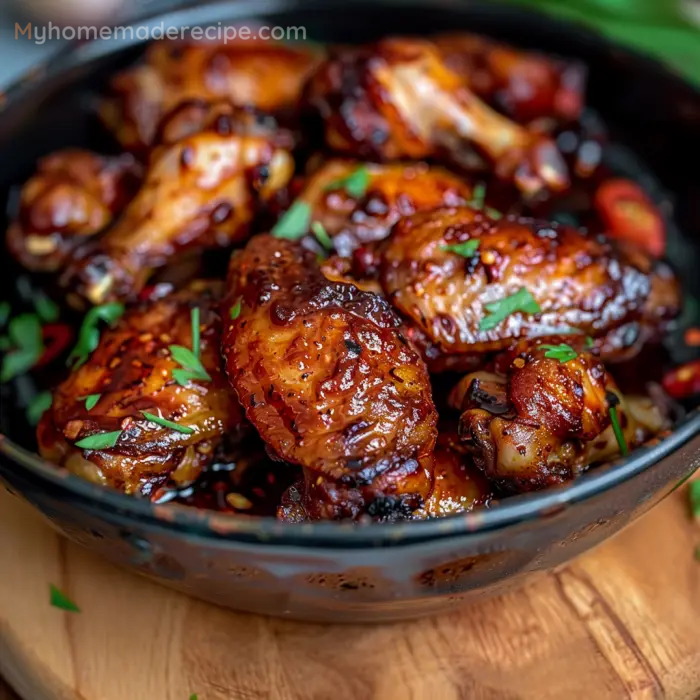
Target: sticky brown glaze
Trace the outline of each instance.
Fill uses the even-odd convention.
[[[567,168],[553,141],[545,135],[517,124],[491,109],[469,89],[468,81],[447,66],[437,47],[429,41],[402,38],[384,40],[372,45],[342,49],[321,65],[309,80],[305,94],[308,103],[323,119],[327,146],[334,151],[369,160],[382,160],[438,158],[472,168],[483,156],[500,178],[514,181],[523,192],[533,193],[542,189],[561,190],[568,186]]]
[[[652,421],[640,422],[631,410],[599,358],[584,350],[584,340],[565,335],[546,339],[521,341],[497,360],[494,372],[480,371],[465,376],[453,391],[449,402],[461,412],[459,435],[473,455],[475,464],[492,481],[507,492],[519,492],[541,489],[573,479],[591,464],[611,459],[619,454],[620,448],[611,425],[610,406],[615,403],[620,424],[630,450],[651,435]],[[546,344],[567,343],[578,352],[578,356],[565,362],[547,356]]]
[[[291,155],[285,146],[278,145],[279,134],[266,120],[260,121],[251,111],[217,103],[209,105],[206,118],[201,115],[196,123],[200,128],[193,133],[180,123],[178,127],[187,135],[171,144],[160,147],[154,153],[141,188],[119,221],[77,259],[62,278],[62,283],[71,290],[73,302],[78,305],[85,300],[95,305],[114,300],[132,299],[142,289],[153,270],[168,265],[183,252],[228,246],[247,237],[251,222],[259,207],[278,190],[286,185],[292,174],[294,165]],[[179,120],[181,115],[177,113],[171,118]],[[163,133],[172,134],[166,125]]]
[[[242,410],[229,386],[220,364],[220,328],[218,285],[195,283],[188,289],[155,301],[146,301],[128,310],[116,326],[103,332],[98,346],[86,363],[73,372],[54,392],[53,405],[44,415],[38,429],[39,448],[43,456],[92,481],[112,486],[127,493],[148,495],[168,481],[180,486],[194,481],[203,467],[211,461],[223,435],[242,429]],[[174,381],[172,371],[180,366],[172,357],[168,347],[174,343],[192,349],[191,310],[194,306],[200,308],[201,360],[212,381],[190,380],[184,388]],[[76,448],[74,444],[89,435],[123,430],[115,448],[94,450]],[[185,434],[151,422],[142,415],[142,410],[195,430],[193,434]],[[101,394],[98,403],[88,411],[83,398],[93,394]]]
[[[493,497],[493,490],[489,482],[481,471],[475,467],[470,453],[464,448],[455,430],[444,431],[441,425],[434,456],[433,488],[430,495],[423,507],[414,513],[414,518],[419,519],[438,517],[468,512],[477,507],[489,505]]]
[[[573,122],[579,118],[584,104],[586,69],[582,64],[562,61],[534,52],[519,50],[482,36],[461,32],[438,35],[432,38],[443,56],[447,66],[464,78],[473,92],[494,107],[519,123],[526,124],[535,120],[546,121],[554,124]]]
[[[232,257],[223,317],[237,316],[228,320],[222,343],[227,372],[248,417],[273,452],[282,460],[304,467],[303,507],[310,519],[358,518],[362,515],[383,519],[409,516],[429,494],[437,418],[425,364],[400,332],[400,320],[382,298],[359,290],[353,285],[328,281],[319,270],[314,253],[293,242],[259,234]]]
[[[222,98],[237,106],[253,106],[270,113],[290,108],[296,103],[304,80],[320,59],[320,52],[306,48],[286,46],[272,41],[244,41],[223,43],[200,41],[157,41],[148,48],[143,63],[116,75],[111,82],[111,93],[102,103],[100,113],[103,120],[127,150],[142,152],[152,144],[161,118],[180,103],[194,99],[210,101]]]
[[[401,220],[380,248],[382,288],[393,304],[428,336],[435,345],[448,354],[479,353],[501,350],[520,337],[544,336],[572,328],[597,340],[605,360],[631,356],[647,341],[661,333],[668,321],[676,316],[681,305],[678,283],[665,265],[658,263],[640,249],[618,245],[602,236],[588,236],[570,227],[512,218],[495,221],[469,208],[453,208],[418,214]],[[530,292],[541,308],[541,313],[531,314],[516,310],[492,329],[480,330],[480,323],[489,313],[484,306],[510,297],[523,288]],[[477,239],[480,247],[469,259],[444,248]]]
[[[67,149],[53,153],[39,161],[36,173],[26,182],[21,191],[18,215],[7,231],[7,245],[12,255],[27,269],[38,272],[53,272],[63,267],[74,249],[108,226],[114,217],[135,194],[140,178],[140,169],[132,156],[126,154],[116,157],[102,156],[83,149]]]
[[[321,223],[333,241],[335,251],[342,256],[348,256],[359,247],[385,238],[394,224],[403,216],[442,206],[460,206],[472,198],[472,187],[445,169],[423,163],[393,164],[382,165],[335,159],[325,163],[310,178],[298,199],[309,204],[311,208],[311,220]],[[344,184],[347,178],[357,172],[360,167],[368,174],[366,190],[359,196],[353,196]]]

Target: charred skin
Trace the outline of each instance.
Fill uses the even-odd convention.
[[[149,46],[143,63],[116,75],[111,82],[111,95],[101,105],[100,113],[103,120],[127,150],[143,152],[153,143],[160,120],[180,103],[192,100],[212,101],[222,99],[238,106],[252,106],[268,112],[277,112],[292,108],[297,101],[306,77],[321,58],[319,53],[302,48],[292,48],[270,41],[243,41],[235,43],[157,41]]]
[[[633,448],[663,427],[663,417],[652,412],[640,422],[641,412],[632,411],[599,358],[584,350],[584,341],[565,335],[546,339],[522,341],[498,359],[494,372],[481,371],[465,376],[453,391],[449,402],[461,412],[459,435],[473,455],[475,464],[493,482],[505,491],[513,493],[541,489],[568,481],[584,471],[590,464],[610,460],[620,454],[620,447],[611,425],[610,406],[614,404],[628,447]],[[577,357],[565,362],[546,356],[545,342],[553,345],[567,343],[578,352]]]
[[[218,311],[220,285],[194,283],[190,288],[156,301],[145,301],[127,311],[116,326],[103,332],[98,346],[86,362],[76,370],[55,390],[52,407],[44,415],[38,429],[39,448],[43,456],[92,481],[112,486],[127,493],[148,495],[169,480],[179,486],[194,481],[203,467],[211,461],[223,436],[242,429],[243,415],[221,367],[219,354],[221,323]],[[190,380],[185,387],[177,384],[171,372],[180,366],[173,358],[168,348],[172,343],[192,348],[191,310],[194,306],[200,308],[201,361],[212,381]],[[123,430],[115,447],[101,450],[79,449],[73,444],[95,433]],[[188,435],[151,422],[142,415],[142,410],[195,430]],[[93,394],[101,394],[97,404],[87,411],[84,398]]]
[[[437,418],[425,364],[400,332],[400,321],[383,299],[349,284],[328,281],[319,270],[314,253],[293,242],[260,234],[232,257],[223,314],[227,321],[222,344],[228,375],[249,418],[269,447],[282,460],[302,466],[304,473],[303,507],[310,519],[357,518],[364,514],[383,519],[409,516],[429,494]]]
[[[341,49],[318,68],[308,82],[305,97],[309,105],[323,120],[326,145],[333,151],[367,160],[384,160],[437,158],[470,167],[485,158],[500,178],[513,181],[524,193],[531,194],[543,189],[558,190],[566,189],[569,183],[566,165],[554,142],[543,134],[519,125],[494,111],[471,91],[467,80],[449,67],[437,47],[427,40],[404,39],[384,39],[372,45]]]
[[[126,154],[116,157],[102,156],[82,149],[66,149],[52,154],[40,160],[36,172],[23,186],[20,197],[20,206],[17,218],[10,226],[7,233],[7,245],[14,257],[28,270],[36,272],[53,272],[62,268],[74,250],[110,224],[115,216],[127,203],[136,191],[140,180],[140,170],[132,156]]]
[[[465,207],[437,210],[402,219],[379,249],[381,262],[380,281],[388,299],[445,353],[455,355],[500,351],[521,337],[544,336],[572,328],[595,339],[606,361],[634,355],[645,342],[661,334],[666,324],[678,314],[681,302],[678,284],[667,266],[634,247],[618,245],[601,236],[590,236],[567,226],[510,218],[494,221],[482,213]],[[507,299],[524,287],[541,307],[541,313],[529,314],[518,310],[490,329],[480,330],[481,321],[489,314],[484,305]],[[477,239],[480,245],[472,257],[466,258],[445,247]]]
[[[439,35],[432,38],[448,66],[464,78],[472,91],[489,104],[522,125],[536,120],[554,123],[567,123],[577,121],[584,105],[586,69],[582,64],[562,61],[534,52],[520,50],[479,35],[460,32]]]
[[[205,113],[184,122],[180,111],[170,116],[178,125],[172,129],[165,125],[163,134],[184,133],[184,137],[170,144],[166,143],[155,150],[141,188],[118,222],[78,257],[62,277],[62,284],[72,291],[72,301],[77,307],[86,301],[95,305],[115,300],[133,299],[141,290],[154,270],[171,264],[181,253],[228,246],[245,238],[255,214],[265,201],[286,185],[293,172],[293,158],[285,146],[279,145],[280,134],[248,111],[219,103],[209,105]]]
[[[358,247],[381,240],[387,237],[392,226],[403,216],[443,206],[457,206],[466,204],[472,198],[472,187],[445,169],[423,163],[391,164],[383,165],[336,159],[324,163],[310,178],[297,200],[310,204],[312,221],[321,223],[333,242],[335,251],[342,256],[350,256]],[[366,190],[359,196],[355,196],[342,184],[357,171],[364,168],[368,176]]]

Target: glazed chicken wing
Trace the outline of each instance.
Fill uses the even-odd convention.
[[[586,70],[582,64],[560,61],[538,53],[520,50],[482,36],[461,32],[437,35],[432,39],[443,56],[447,66],[463,77],[472,91],[489,104],[519,123],[526,124],[535,120],[563,123],[572,122],[578,119],[583,108]]]
[[[387,298],[445,353],[457,355],[504,350],[515,339],[576,330],[594,338],[605,360],[627,357],[637,352],[643,343],[662,332],[668,321],[676,316],[680,307],[679,286],[667,266],[639,249],[609,241],[603,236],[589,236],[568,226],[510,218],[495,221],[473,208],[438,209],[402,219],[380,247],[381,283]]]
[[[436,46],[428,41],[416,39],[385,39],[374,45],[344,49],[321,65],[309,80],[305,99],[324,121],[326,145],[332,150],[366,159],[384,160],[437,158],[465,165],[474,164],[475,149],[491,163],[499,177],[513,180],[523,192],[533,193],[542,189],[562,190],[569,186],[566,166],[554,143],[549,137],[515,123],[491,109],[470,90],[467,80],[449,68]]]
[[[224,376],[219,354],[221,323],[218,313],[218,284],[194,283],[190,288],[159,300],[143,302],[127,310],[116,326],[103,332],[98,345],[85,364],[76,369],[55,391],[52,407],[44,414],[38,429],[38,443],[43,456],[90,480],[109,485],[129,493],[149,494],[168,480],[180,485],[192,482],[213,456],[225,434],[242,430],[242,411]],[[201,363],[209,378],[184,378],[177,373],[184,371],[170,349],[177,344],[193,350],[193,335],[191,309],[199,308]],[[89,449],[76,446],[86,437],[121,431],[113,447]],[[144,412],[175,423],[177,429],[150,420]]]
[[[460,436],[473,454],[475,463],[493,481],[506,491],[517,492],[539,489],[572,479],[592,463],[608,460],[618,455],[621,449],[611,423],[611,406],[615,410],[627,447],[636,446],[664,427],[664,420],[658,411],[636,412],[630,407],[600,360],[584,349],[584,340],[570,336],[556,336],[548,339],[521,341],[499,359],[496,372],[479,371],[465,376],[455,388],[450,398],[453,406],[462,412],[459,428]],[[570,354],[561,354],[563,346],[571,350]],[[561,349],[558,355],[552,348]]]
[[[433,209],[440,206],[456,206],[464,204],[471,199],[472,189],[468,184],[443,168],[431,167],[424,163],[390,164],[383,165],[340,160],[331,160],[322,165],[311,177],[296,201],[307,203],[311,209],[310,222],[319,222],[331,238],[334,249],[340,256],[348,256],[360,246],[385,238],[398,219],[419,211]]]
[[[22,188],[17,218],[10,226],[7,233],[7,245],[14,257],[28,270],[40,272],[51,272],[61,269],[75,249],[110,224],[115,214],[119,212],[133,196],[139,183],[140,170],[132,156],[126,154],[116,157],[102,156],[82,149],[66,149],[52,154],[40,160],[36,172]]]
[[[303,467],[305,479],[303,506],[309,518],[356,518],[363,514],[380,518],[409,517],[430,491],[433,446],[436,438],[436,416],[426,366],[401,333],[399,319],[382,298],[343,283],[330,282],[319,271],[315,254],[298,243],[259,234],[232,258],[224,314],[227,320],[223,343],[227,373],[252,424],[278,458]]]
[[[210,105],[194,119],[189,103],[180,107],[188,112],[185,119],[179,111],[169,117],[175,124],[164,126],[165,142],[155,150],[142,187],[119,221],[92,245],[81,253],[64,275],[62,281],[72,292],[76,306],[84,299],[96,305],[109,301],[133,298],[142,289],[153,270],[169,264],[181,252],[228,246],[246,237],[252,220],[260,205],[288,183],[294,168],[288,135],[273,128],[268,119],[248,110],[234,108],[224,102]],[[179,140],[167,143],[175,135],[182,135]]]
[[[142,64],[120,73],[112,80],[110,97],[102,103],[101,117],[127,150],[140,151],[152,144],[161,119],[180,103],[194,99],[212,101],[222,98],[237,106],[252,106],[268,112],[276,112],[293,106],[299,96],[303,82],[320,59],[320,53],[306,48],[286,46],[270,41],[244,41],[227,43],[159,41],[150,45]]]

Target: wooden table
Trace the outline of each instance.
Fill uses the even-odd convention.
[[[194,692],[200,700],[297,699],[301,700],[432,699],[447,700],[585,698],[590,700],[663,698],[696,700],[700,695],[700,563],[693,556],[700,539],[700,526],[689,518],[684,487],[634,525],[597,550],[519,590],[436,618],[384,626],[322,626],[234,613],[186,597],[111,566],[59,537],[28,507],[0,489],[0,672],[25,700],[188,700]],[[82,609],[82,614],[70,614],[49,606],[49,583],[58,584]]]

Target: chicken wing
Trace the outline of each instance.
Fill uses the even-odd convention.
[[[379,518],[409,517],[429,494],[437,418],[425,364],[401,333],[399,319],[383,299],[349,284],[331,282],[321,274],[314,254],[297,243],[260,234],[232,257],[224,315],[228,319],[222,344],[228,376],[236,390],[247,415],[269,447],[280,459],[303,467],[305,479],[303,506],[309,518],[356,518],[364,514]]]
[[[582,63],[561,61],[538,53],[520,50],[482,36],[461,32],[438,35],[432,38],[444,58],[446,65],[463,77],[471,90],[482,99],[518,123],[525,124],[537,120],[558,123],[566,123],[578,120],[584,105],[586,69]]]
[[[214,459],[216,449],[225,435],[244,429],[242,411],[223,373],[219,354],[221,323],[218,313],[218,285],[194,283],[190,288],[156,301],[145,301],[127,311],[115,327],[104,332],[97,347],[86,362],[71,374],[55,391],[52,406],[43,416],[38,429],[39,448],[43,456],[90,480],[131,493],[150,494],[169,480],[178,486],[194,481],[204,466]],[[200,361],[209,378],[181,378],[174,370],[183,370],[170,348],[177,345],[193,349],[191,309],[200,309]],[[112,447],[93,448],[77,446],[83,439],[116,432],[120,433]],[[146,417],[145,412],[174,423],[176,427],[161,424]]]
[[[466,207],[436,210],[404,218],[395,226],[390,237],[380,245],[380,281],[388,299],[445,353],[454,354],[490,352],[505,349],[514,339],[576,331],[592,336],[606,360],[629,356],[637,352],[643,343],[662,332],[667,322],[678,314],[681,301],[677,281],[664,263],[660,263],[640,249],[614,243],[601,236],[589,236],[568,226],[510,218],[494,221],[481,212]]]
[[[304,202],[311,207],[310,222],[319,222],[331,238],[334,249],[340,256],[348,256],[360,246],[385,238],[398,219],[416,212],[443,206],[457,206],[465,204],[472,198],[472,188],[462,180],[443,168],[431,167],[424,163],[392,164],[383,165],[340,160],[327,161],[311,177],[296,201]]]
[[[52,154],[40,160],[36,172],[22,188],[17,218],[10,226],[7,233],[7,245],[14,257],[27,269],[38,272],[51,272],[61,269],[75,249],[110,224],[113,218],[135,194],[140,178],[140,169],[132,156],[126,154],[116,157],[102,156],[82,149],[66,149]]]
[[[277,132],[268,122],[249,110],[234,108],[225,103],[209,104],[205,115],[201,114],[193,121],[177,113],[170,116],[178,125],[170,129],[166,124],[163,133],[170,136],[176,133],[184,136],[170,145],[167,141],[155,150],[142,187],[119,221],[90,247],[83,249],[63,276],[62,283],[73,291],[72,302],[78,306],[83,299],[96,305],[112,300],[131,299],[142,289],[153,270],[171,263],[178,254],[187,251],[228,246],[245,238],[258,207],[287,183],[293,172],[294,162],[288,150],[289,140],[285,132]]]
[[[531,194],[542,189],[561,190],[568,186],[567,168],[553,141],[547,136],[519,125],[492,110],[469,89],[468,81],[447,66],[437,47],[432,42],[416,39],[385,39],[374,45],[344,49],[323,63],[310,78],[305,95],[310,106],[324,121],[326,145],[334,151],[370,160],[419,159],[436,158],[470,166],[475,163],[474,147],[491,163],[499,177],[513,180],[522,191]]]
[[[495,372],[480,371],[465,376],[453,391],[449,402],[461,412],[459,435],[473,454],[476,466],[483,470],[488,478],[506,491],[519,492],[544,488],[570,480],[594,463],[608,460],[618,455],[621,448],[611,423],[611,408],[614,408],[626,445],[630,448],[639,444],[663,427],[664,421],[658,412],[632,411],[600,359],[585,350],[585,341],[578,337],[557,336],[547,339],[521,341],[499,359]]]
[[[164,116],[180,103],[194,99],[209,101],[224,98],[237,106],[252,106],[268,112],[277,112],[291,107],[296,103],[306,77],[322,57],[316,49],[286,46],[272,41],[202,42],[157,41],[149,46],[143,63],[116,75],[111,82],[111,95],[102,103],[100,112],[103,120],[127,150],[142,151],[153,143],[159,123]]]

